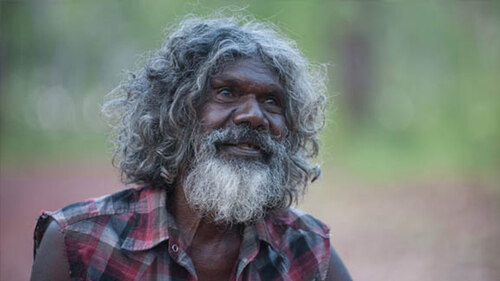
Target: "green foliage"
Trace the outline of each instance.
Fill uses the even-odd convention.
[[[177,1],[89,1],[18,1],[1,2],[1,124],[1,158],[3,163],[43,158],[111,156],[106,141],[106,127],[99,115],[99,104],[105,94],[113,89],[127,75],[125,70],[140,67],[141,56],[160,46],[163,27],[177,21],[188,13],[205,15],[226,6],[247,7],[241,12],[252,14],[258,19],[272,22],[297,42],[307,56],[314,61],[327,63],[330,71],[331,101],[328,126],[322,136],[323,147],[321,161],[365,178],[383,178],[421,175],[438,176],[442,174],[460,175],[495,174],[500,168],[500,44],[500,4],[492,2],[409,3],[333,1],[252,1],[249,5],[244,2],[214,1],[205,3]],[[349,79],[368,85],[361,90],[361,108],[353,107],[350,97]],[[345,45],[349,38],[359,39],[365,53],[356,53],[357,45]],[[350,74],[345,70],[357,60],[359,69]]]

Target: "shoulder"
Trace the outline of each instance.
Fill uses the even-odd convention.
[[[299,268],[300,274],[304,274],[307,263],[317,269],[317,273],[321,280],[327,280],[352,281],[348,271],[330,241],[330,230],[328,226],[318,219],[307,213],[298,209],[291,208],[272,213],[268,218],[272,224],[282,229],[282,239],[281,247],[289,256],[292,252],[292,264],[295,263],[295,268]]]
[[[325,239],[330,239],[330,230],[328,226],[318,219],[307,213],[301,210],[293,208],[286,208],[288,209],[274,211],[269,214],[266,219],[269,223],[275,226],[282,228],[290,229],[292,231],[297,231],[319,237]]]
[[[153,223],[157,211],[165,209],[166,199],[166,191],[162,189],[145,187],[129,189],[101,197],[71,204],[54,212],[46,212],[39,218],[35,229],[34,242],[34,251],[35,259],[44,255],[43,250],[50,241],[54,241],[64,249],[63,253],[70,266],[70,270],[72,277],[84,278],[91,263],[98,260],[100,264],[112,263],[119,259],[124,258],[124,253],[120,250],[132,242],[142,245],[151,240],[147,229],[140,228],[143,232],[136,230],[138,226],[143,226],[149,223]]]
[[[303,211],[296,209],[290,208],[285,210],[273,211],[266,218],[266,226],[270,235],[271,244],[282,253],[286,256],[289,262],[290,274],[296,276],[306,276],[311,279],[319,277],[320,281],[326,278],[331,253],[330,250],[330,230],[325,224],[311,215]]]
[[[79,223],[85,221],[96,219],[100,217],[106,217],[138,212],[147,207],[147,200],[156,190],[152,188],[144,187],[132,188],[124,190],[111,194],[96,198],[89,199],[81,202],[77,202],[66,206],[54,212],[47,212],[44,214],[57,222],[62,230]]]
[[[59,232],[64,235],[67,246],[77,246],[81,243],[88,245],[93,241],[106,242],[111,245],[115,245],[122,242],[130,231],[131,226],[135,224],[137,220],[147,218],[147,216],[138,216],[138,214],[148,214],[152,208],[165,206],[165,192],[160,189],[145,187],[126,189],[125,190],[112,194],[71,204],[53,212],[46,212],[38,218],[34,237],[35,253],[40,244],[48,226],[50,221],[55,221],[59,228]]]

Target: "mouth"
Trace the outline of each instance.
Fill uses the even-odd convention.
[[[260,158],[264,156],[264,153],[259,144],[251,142],[239,142],[237,143],[223,143],[220,148],[222,152],[224,152],[237,157]]]
[[[256,144],[248,143],[239,143],[234,145],[235,146],[238,148],[245,150],[249,150],[251,151],[256,150],[260,150],[260,145]]]

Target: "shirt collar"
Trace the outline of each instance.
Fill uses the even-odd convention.
[[[137,189],[133,210],[133,214],[129,221],[130,229],[121,244],[121,248],[130,251],[141,251],[150,249],[167,240],[172,236],[178,234],[178,231],[173,214],[168,211],[167,204],[167,192],[165,188],[142,187]],[[272,222],[268,221],[269,214],[265,218],[245,227],[243,241],[248,244],[253,244],[258,247],[258,240],[263,241],[270,245],[275,249],[280,245],[276,245],[277,240],[272,237],[271,232],[275,232],[270,229]]]
[[[137,189],[135,200],[133,203],[133,214],[129,221],[130,229],[122,243],[120,248],[132,251],[138,251],[147,250],[152,248],[169,238],[169,227],[172,222],[173,217],[168,212],[166,207],[167,201],[167,192],[165,188],[142,187]]]

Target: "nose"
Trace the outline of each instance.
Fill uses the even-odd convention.
[[[233,122],[237,125],[247,125],[253,129],[269,130],[269,122],[263,112],[258,102],[254,96],[247,96],[241,103],[235,111],[233,115]]]

